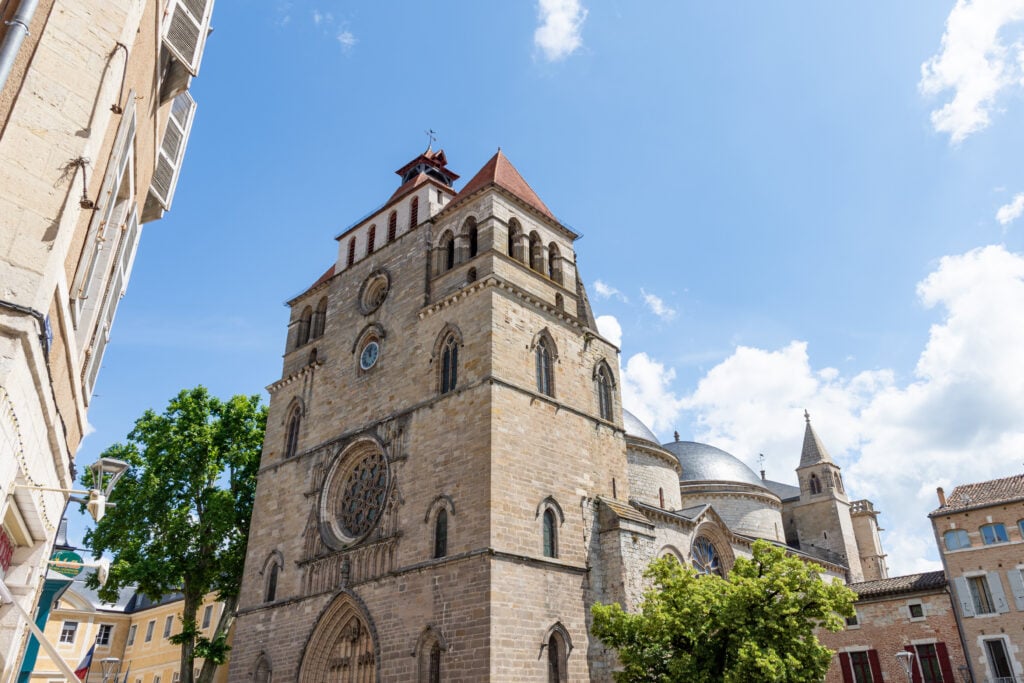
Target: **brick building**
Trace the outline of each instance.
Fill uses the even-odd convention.
[[[1024,680],[1024,474],[999,479],[957,486],[948,497],[939,489],[939,507],[930,514],[946,576],[953,587],[955,610],[974,680],[996,683],[1014,683]]]
[[[840,472],[808,421],[793,486],[760,478],[737,458],[709,445],[683,441],[664,443],[620,405],[618,349],[598,332],[574,254],[575,233],[553,214],[500,150],[458,192],[444,152],[429,149],[398,170],[401,185],[380,207],[339,234],[336,262],[292,302],[281,378],[268,387],[271,399],[230,670],[230,681],[609,681],[615,661],[589,634],[589,607],[596,601],[636,605],[643,589],[642,572],[652,559],[669,553],[706,571],[723,573],[761,537],[785,547],[846,581],[885,578],[887,574],[871,502],[849,500]]]
[[[87,428],[87,413],[119,301],[127,286],[143,225],[158,219],[170,208],[196,105],[188,90],[192,76],[197,75],[209,24],[213,0],[0,0],[0,360],[0,580],[17,605],[0,605],[0,681],[13,680],[28,633],[22,613],[32,613],[41,593],[46,565],[67,498],[66,490],[75,487],[74,455]]]
[[[826,681],[830,683],[868,683],[885,681],[906,682],[905,671],[895,654],[906,651],[915,655],[911,661],[913,683],[955,683],[962,680],[966,664],[946,580],[942,571],[923,573],[851,584],[850,588],[858,594],[855,618],[848,620],[846,630],[837,633],[821,632],[818,639],[836,653]]]

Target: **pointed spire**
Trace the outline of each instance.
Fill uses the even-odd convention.
[[[491,184],[499,186],[530,206],[552,219],[557,220],[549,209],[523,178],[499,148],[497,152],[463,188],[453,200],[452,204],[458,203],[462,199]]]
[[[823,463],[833,463],[831,458],[826,449],[810,424],[810,415],[806,409],[804,415],[806,423],[805,432],[801,456],[800,467]]]

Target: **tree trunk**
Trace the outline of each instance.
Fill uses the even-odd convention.
[[[193,668],[194,670],[196,621],[197,612],[202,600],[202,595],[195,595],[186,582],[183,592],[184,598],[182,612],[182,633],[193,633],[192,637],[186,638],[181,645],[180,670],[180,676],[179,683],[194,683]]]
[[[226,638],[235,620],[238,600],[238,596],[232,596],[224,599],[222,602],[224,607],[221,614],[211,639],[216,642],[222,636]],[[214,662],[207,658],[204,662],[196,683],[212,683],[219,664]],[[226,656],[230,659],[230,653]]]

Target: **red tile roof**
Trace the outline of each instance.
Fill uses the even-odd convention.
[[[946,580],[943,570],[929,572],[850,584],[848,587],[857,593],[860,598],[882,595],[941,589],[946,586]]]
[[[930,516],[938,515],[988,506],[1003,503],[1024,500],[1024,474],[994,480],[957,486],[946,499],[946,504],[932,512]]]
[[[496,185],[504,189],[553,220],[557,220],[552,213],[510,162],[500,149],[462,189],[453,200],[453,205],[489,185]]]
[[[404,183],[393,193],[386,203],[389,203],[396,198],[417,187],[429,181],[430,178],[426,174],[421,172],[415,176],[415,177]]]

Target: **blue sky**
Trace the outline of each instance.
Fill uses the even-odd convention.
[[[313,282],[336,257],[335,235],[384,201],[398,185],[393,171],[422,151],[432,127],[454,170],[468,180],[500,146],[554,213],[579,233],[578,262],[604,333],[621,340],[624,402],[666,441],[673,433],[721,446],[757,469],[761,452],[770,478],[793,481],[806,409],[856,497],[870,497],[881,511],[893,575],[939,566],[926,513],[937,506],[934,487],[1019,473],[1024,450],[1024,128],[1024,0],[786,3],[600,2],[593,0],[435,3],[220,0],[194,95],[200,105],[173,208],[162,221],[146,226],[128,293],[122,302],[89,415],[95,431],[82,443],[80,464],[125,436],[145,408],[161,409],[179,389],[202,383],[218,394],[257,393],[279,376],[288,314],[283,302]]]

